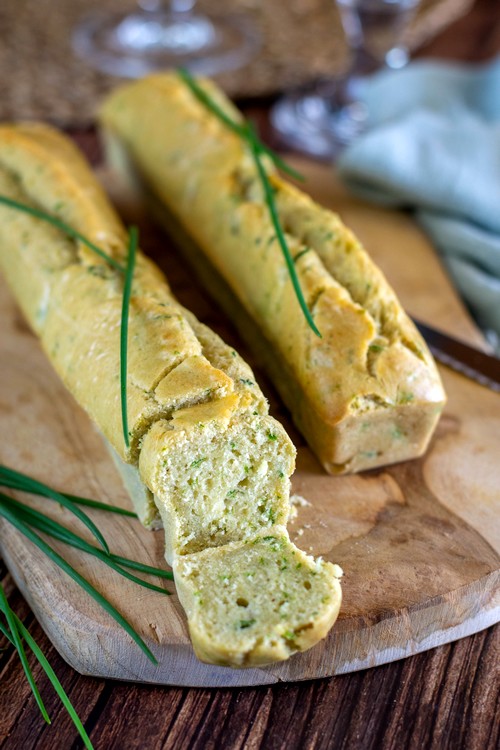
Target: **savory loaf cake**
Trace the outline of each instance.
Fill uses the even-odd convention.
[[[326,623],[333,624],[341,603],[337,568],[329,563],[320,564],[304,556],[289,541],[285,527],[289,512],[290,475],[294,469],[295,449],[281,425],[268,415],[268,405],[249,367],[239,355],[177,302],[161,272],[138,251],[133,279],[129,313],[127,385],[128,441],[124,437],[120,393],[120,324],[128,246],[126,232],[81,155],[68,139],[45,125],[0,125],[0,266],[24,312],[59,375],[108,440],[119,463],[127,465],[125,480],[142,521],[152,527],[165,520],[167,557],[174,567],[176,582],[202,657],[221,664],[246,665],[279,659],[310,646],[326,634]],[[235,630],[233,641],[227,621],[238,602],[213,585],[221,565],[244,577],[247,563],[267,535],[273,535],[278,527],[282,552],[274,549],[274,563],[244,587],[246,600],[260,602],[243,640]],[[284,552],[309,569],[321,567],[321,576],[311,578],[306,597],[287,609],[278,622],[263,601],[280,587],[298,587],[299,573],[282,565]],[[212,602],[210,620],[198,616],[199,599]],[[289,640],[287,633],[304,628],[309,636]],[[104,253],[103,257],[83,242],[82,237]],[[200,582],[192,586],[199,570]],[[224,644],[218,634],[225,631]]]
[[[209,288],[239,326],[240,331],[262,358],[297,424],[327,470],[332,473],[354,472],[415,457],[425,450],[446,400],[437,369],[424,341],[403,310],[389,284],[350,231],[332,214],[280,177],[270,158],[262,156],[280,223],[308,309],[321,336],[317,336],[305,319],[289,274],[249,139],[242,137],[242,116],[210,81],[198,81],[201,99],[181,75],[173,73],[157,75],[118,88],[103,105],[101,119],[112,160],[135,178],[156,213],[185,248]]]

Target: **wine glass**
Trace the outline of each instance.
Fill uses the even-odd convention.
[[[198,74],[210,75],[244,66],[253,56],[261,44],[258,35],[238,18],[226,15],[222,18],[211,18],[195,11],[196,0],[172,0],[168,3],[158,0],[138,0],[138,10],[127,13],[96,12],[83,20],[73,33],[73,46],[78,55],[85,59],[91,66],[109,74],[132,78],[137,78],[157,70],[179,67],[185,67]]]
[[[336,79],[320,81],[312,87],[300,90],[282,97],[271,110],[271,121],[274,128],[285,143],[302,152],[321,158],[331,158],[362,131],[368,114],[365,106],[359,99],[359,87],[363,77],[384,65],[395,69],[403,67],[408,61],[408,53],[401,40],[406,26],[412,18],[420,0],[336,0],[347,42],[351,52],[351,63],[344,75]]]

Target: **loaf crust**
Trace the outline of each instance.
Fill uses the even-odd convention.
[[[284,525],[289,515],[290,476],[294,468],[295,450],[283,427],[268,415],[268,405],[250,369],[238,354],[178,303],[160,271],[138,251],[130,304],[127,396],[130,448],[124,444],[120,403],[119,348],[123,276],[83,244],[67,238],[59,229],[34,217],[0,204],[0,265],[28,319],[60,376],[106,437],[142,522],[154,529],[166,521],[166,555],[175,570],[176,583],[201,655],[218,663],[241,666],[286,658],[295,651],[307,648],[327,633],[323,623],[334,624],[340,602],[337,569],[326,563],[310,590],[315,613],[303,606],[288,613],[279,628],[316,622],[314,638],[300,639],[290,648],[260,650],[236,637],[221,650],[218,636],[234,603],[218,596],[211,573],[219,564],[243,566],[248,555],[235,553],[235,546],[251,545],[279,525],[283,545],[292,550]],[[56,215],[124,266],[127,252],[126,233],[80,154],[68,140],[47,126],[33,124],[18,126],[0,126],[0,193]],[[272,566],[253,583],[247,580],[247,596],[265,601],[261,590],[270,591],[276,582],[276,572]],[[258,641],[277,629],[268,620],[263,605],[252,621],[252,639]],[[199,591],[217,607],[218,627],[198,616]],[[204,583],[195,590],[192,584],[192,566],[203,565]],[[286,581],[290,574],[283,570],[279,578]]]
[[[232,359],[234,372],[240,370],[250,376],[234,379],[215,366],[203,355],[204,347],[191,325],[202,325],[175,300],[163,274],[139,251],[137,258],[129,322],[129,339],[135,343],[129,347],[128,378],[128,406],[131,448],[126,449],[122,435],[119,378],[119,332],[122,298],[122,281],[103,260],[84,245],[68,239],[57,229],[37,219],[1,205],[0,239],[7,248],[15,236],[22,237],[19,252],[3,252],[0,259],[1,267],[29,321],[61,378],[97,424],[122,459],[135,462],[141,437],[155,419],[169,417],[174,409],[211,398],[232,388],[250,394],[255,408],[267,410],[265,399],[248,367],[237,353],[225,356]],[[39,124],[0,127],[0,190],[3,194],[55,214],[96,244],[117,261],[124,263],[126,256],[126,232],[79,152],[64,138],[49,127]],[[219,339],[219,348],[233,352]],[[205,383],[205,393],[199,389],[202,379]],[[167,386],[176,379],[175,389]]]
[[[122,168],[133,173],[138,184],[155,206],[155,212],[181,238],[210,290],[239,324],[240,332],[263,359],[277,387],[303,434],[329,473],[354,472],[419,456],[425,451],[446,399],[438,371],[423,339],[402,308],[383,275],[339,217],[314,203],[309,197],[279,177],[271,163],[266,164],[280,218],[309,309],[323,337],[317,338],[308,326],[298,304],[269,215],[251,155],[241,138],[206,109],[176,74],[162,74],[124,86],[113,93],[102,108],[101,119],[113,153]],[[210,81],[201,81],[203,88],[232,119],[239,121],[240,114]],[[211,271],[197,257],[207,258]]]

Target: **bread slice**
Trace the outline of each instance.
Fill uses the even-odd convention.
[[[283,658],[319,640],[336,617],[340,600],[336,568],[325,566],[317,592],[330,591],[320,611],[311,595],[310,606],[291,607],[289,623],[314,622],[309,638],[297,638],[297,648],[250,647],[235,634],[234,643],[228,642],[225,656],[217,635],[227,627],[224,618],[230,614],[223,593],[209,590],[209,581],[218,574],[221,559],[233,567],[234,574],[244,576],[246,561],[253,560],[252,544],[261,545],[278,523],[283,540],[289,511],[290,475],[294,468],[295,450],[283,427],[268,415],[268,405],[251,370],[239,355],[177,302],[161,272],[138,251],[130,305],[127,386],[127,404],[130,446],[124,442],[120,404],[119,347],[123,275],[84,245],[42,220],[0,204],[0,267],[57,372],[106,437],[141,520],[152,529],[165,523],[167,560],[174,566],[176,583],[187,608],[189,627],[202,645],[201,656],[235,666]],[[65,137],[45,125],[30,124],[0,127],[0,194],[57,216],[100,248],[123,266],[127,253],[126,233],[80,154]],[[262,602],[254,617],[252,633],[278,633],[263,602],[276,585],[276,568],[272,566],[258,578],[259,589],[246,589]],[[203,589],[221,620],[202,620],[190,603],[194,566],[207,577]],[[279,584],[296,586],[297,574],[283,567]],[[286,552],[292,556],[292,545],[287,541]],[[237,552],[247,544],[247,554]]]
[[[174,564],[174,573],[179,597],[188,615],[190,633],[195,652],[201,660],[223,665],[229,664],[239,667],[264,664],[285,659],[298,651],[304,651],[326,635],[336,619],[341,601],[340,577],[342,573],[339,567],[307,555],[301,551],[290,541],[285,526],[275,526],[239,542],[178,557]]]
[[[425,451],[446,399],[435,363],[418,331],[405,313],[386,279],[339,217],[317,205],[308,196],[280,178],[271,162],[266,164],[278,212],[307,304],[322,335],[319,339],[308,326],[296,299],[252,158],[247,144],[199,101],[176,73],[154,75],[115,90],[105,103],[100,115],[112,157],[122,171],[133,173],[135,182],[155,206],[155,211],[182,241],[209,289],[235,321],[241,333],[263,361],[298,426],[327,470],[332,473],[355,472],[419,456]],[[229,118],[240,122],[242,117],[211,81],[198,82]]]
[[[139,462],[139,469],[144,482],[152,489],[165,529],[167,559],[171,564],[176,555],[184,555],[253,536],[258,530],[278,524],[286,525],[289,514],[290,475],[294,467],[295,453],[281,425],[270,417],[248,412],[235,393],[220,402],[215,402],[177,411],[170,422],[157,421],[144,437]]]

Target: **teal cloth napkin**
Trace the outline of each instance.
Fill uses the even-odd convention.
[[[339,174],[352,190],[363,197],[387,206],[406,207],[414,210],[416,218],[440,253],[456,285],[474,316],[497,347],[500,340],[500,57],[487,65],[451,65],[434,62],[417,62],[400,71],[379,73],[365,83],[360,93],[369,111],[367,130],[342,153],[338,162]]]

